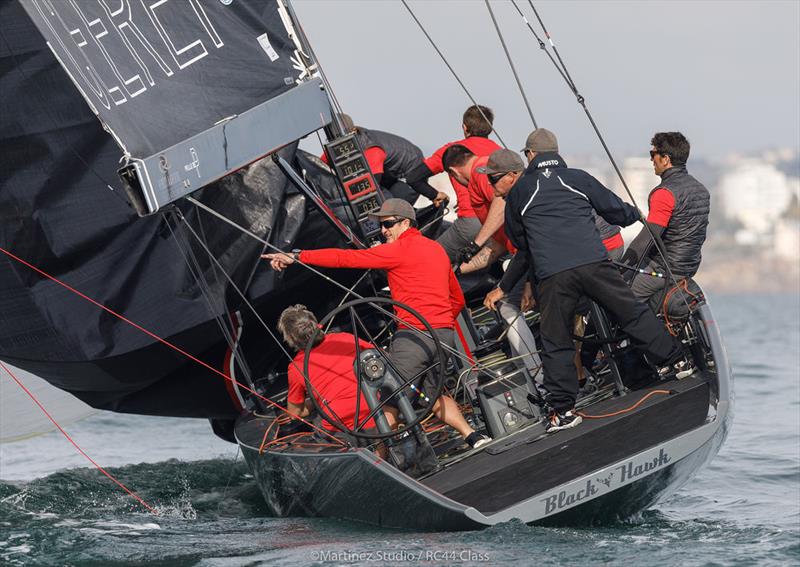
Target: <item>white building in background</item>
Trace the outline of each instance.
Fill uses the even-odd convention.
[[[652,163],[648,157],[627,157],[622,163],[622,174],[638,206],[645,216],[648,212],[648,198],[651,191],[660,183],[661,179],[654,172]],[[630,226],[622,229],[622,234],[627,246],[631,241],[638,234],[642,227],[641,223],[635,223]],[[627,202],[631,201],[620,180],[615,176],[611,187],[617,195]]]
[[[650,191],[658,185],[661,180],[654,172],[652,162],[647,157],[629,157],[624,159],[622,166],[622,174],[639,208],[646,214],[648,211],[648,199]],[[621,197],[628,202],[629,198],[620,180],[616,176],[613,180],[612,189]]]
[[[800,262],[800,219],[796,218],[781,218],[776,222],[773,242],[775,254],[779,257],[794,262]]]
[[[720,205],[726,218],[738,220],[744,228],[736,238],[744,243],[754,241],[772,232],[775,222],[785,212],[796,189],[795,184],[782,172],[772,165],[761,159],[744,159],[734,164],[722,177],[719,184]]]

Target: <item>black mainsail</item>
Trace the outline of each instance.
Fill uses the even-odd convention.
[[[332,190],[331,180],[291,143],[330,120],[330,110],[318,79],[311,78],[279,2],[85,2],[38,0],[1,0],[0,5],[0,157],[0,246],[182,348],[221,365],[227,348],[217,324],[230,325],[231,283],[218,274],[222,269],[258,304],[272,306],[275,294],[292,287],[257,269],[263,244],[179,199],[188,193],[246,229],[286,248],[305,233],[328,245],[339,241],[303,204],[303,200],[272,161],[258,158],[283,146],[280,155],[292,163],[301,158],[309,176],[319,175],[318,190]],[[238,413],[224,383],[152,339],[0,253],[0,359],[39,375],[97,408],[148,414],[228,418]],[[311,118],[274,119],[287,105],[312,105]],[[118,172],[121,164],[129,184],[127,199]]]

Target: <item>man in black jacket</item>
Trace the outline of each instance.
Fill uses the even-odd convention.
[[[710,208],[710,194],[704,186],[687,172],[686,165],[690,150],[689,141],[679,132],[659,132],[652,137],[650,154],[655,174],[661,177],[661,183],[649,193],[647,222],[651,231],[645,227],[633,241],[623,257],[624,262],[634,265],[645,266],[649,272],[665,272],[663,253],[665,253],[672,274],[679,279],[695,276],[701,261],[701,249],[706,237]],[[636,296],[650,303],[651,307],[658,313],[666,280],[647,274],[636,274],[631,287]],[[655,246],[650,231],[663,242],[664,248],[661,253]]]
[[[544,384],[552,410],[547,430],[552,432],[578,425],[583,419],[573,411],[579,384],[574,367],[573,319],[576,304],[580,297],[587,296],[606,309],[619,324],[635,346],[644,352],[653,364],[672,364],[682,356],[681,349],[646,305],[637,300],[609,259],[594,220],[593,210],[611,224],[627,226],[640,219],[639,210],[623,201],[585,171],[568,168],[556,150],[558,141],[552,132],[539,128],[529,138],[529,166],[521,176],[516,172],[518,160],[494,158],[500,166],[489,173],[498,196],[506,195],[506,232],[519,251],[526,251],[533,268],[541,314],[542,361],[545,373]],[[506,160],[510,167],[502,167]]]
[[[345,132],[355,134],[364,152],[364,156],[377,183],[394,197],[402,199],[413,205],[420,194],[426,196],[437,206],[447,199],[447,195],[436,190],[424,180],[416,181],[413,188],[406,180],[409,174],[422,160],[424,156],[420,148],[410,141],[398,135],[378,130],[374,130],[355,125],[351,117],[346,114],[339,114]],[[323,153],[322,160],[327,163],[327,155]]]

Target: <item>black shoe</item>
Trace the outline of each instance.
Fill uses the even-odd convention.
[[[575,427],[581,423],[583,419],[580,415],[576,414],[573,409],[562,413],[555,411],[552,412],[548,418],[548,423],[546,427],[546,433],[552,433],[561,430]]]
[[[693,362],[687,359],[681,359],[672,364],[668,364],[659,368],[658,372],[659,376],[662,380],[671,379],[676,379],[680,380],[688,377],[695,373],[697,369]]]
[[[485,436],[475,431],[469,435],[465,439],[466,443],[472,448],[475,449],[480,447],[492,441],[491,437]]]
[[[585,376],[585,380],[582,386],[579,386],[579,389],[577,397],[581,398],[598,392],[604,383],[604,379],[601,377],[597,377],[588,370],[584,368]]]

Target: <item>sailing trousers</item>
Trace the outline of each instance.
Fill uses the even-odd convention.
[[[574,408],[578,390],[578,379],[574,362],[575,348],[572,336],[575,307],[580,297],[587,296],[605,309],[614,320],[618,322],[635,347],[647,354],[650,363],[659,364],[676,359],[681,353],[678,343],[667,332],[663,325],[648,306],[636,299],[618,271],[609,260],[577,267],[557,273],[541,281],[538,286],[541,318],[540,328],[543,352],[541,356],[544,370],[544,387],[550,395],[549,402],[554,409],[561,413]]]
[[[440,371],[437,354],[434,341],[426,335],[426,331],[417,332],[407,329],[400,329],[395,334],[390,344],[388,353],[392,361],[393,369],[399,374],[398,379],[403,382],[415,376],[427,368],[432,368],[414,382],[415,387],[422,390],[426,395],[434,392],[436,384],[435,375]],[[454,349],[455,333],[453,329],[442,328],[433,330],[443,348],[449,347]],[[407,388],[406,393],[414,405],[420,405],[420,400],[418,394]],[[391,400],[387,405],[395,407]],[[448,353],[445,349],[444,354],[447,360]]]

